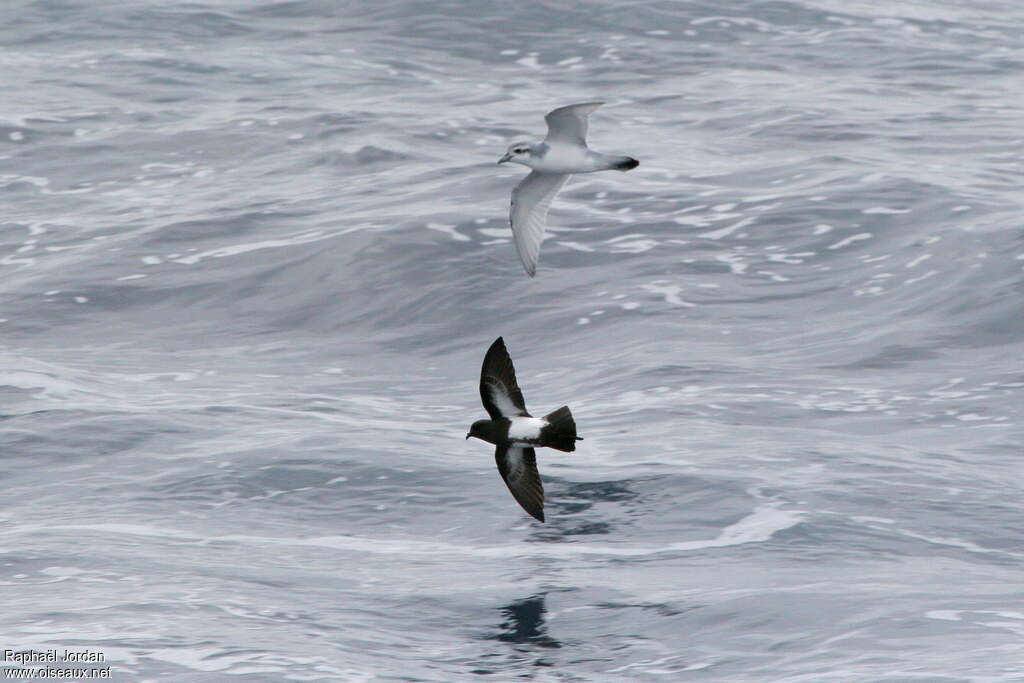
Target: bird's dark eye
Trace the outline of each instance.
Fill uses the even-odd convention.
[[[525,153],[527,150],[524,148],[518,148],[514,150],[515,153],[520,154]]]

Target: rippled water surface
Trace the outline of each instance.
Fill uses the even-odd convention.
[[[1000,0],[705,2],[356,2],[14,0],[0,7],[4,103],[0,110],[0,483],[0,649],[99,652],[117,681],[539,680],[776,681],[1024,681],[1024,543],[1020,457],[1024,454],[1024,232],[1022,228],[1024,7]],[[525,277],[506,229],[507,198],[525,169],[494,164],[511,140],[544,133],[543,113],[559,105],[596,99],[609,102],[591,117],[590,144],[641,159],[636,171],[577,176],[555,200],[537,278]],[[539,414],[569,403],[585,439],[574,454],[540,451],[549,524],[534,524],[506,493],[487,444],[462,439],[470,422],[483,416],[476,388],[483,351],[504,335],[530,407]]]

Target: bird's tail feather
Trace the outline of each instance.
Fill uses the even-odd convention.
[[[583,438],[576,436],[576,425],[570,410],[567,406],[563,406],[543,417],[547,422],[540,432],[540,445],[567,452],[575,451],[575,441]]]
[[[627,171],[635,168],[639,165],[639,161],[634,158],[627,156],[620,156],[611,158],[612,168],[613,170]]]

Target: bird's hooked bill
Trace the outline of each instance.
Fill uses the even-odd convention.
[[[511,160],[511,154],[507,153],[496,163],[501,164]]]
[[[467,441],[469,437],[470,439],[471,434],[467,434],[465,438]]]

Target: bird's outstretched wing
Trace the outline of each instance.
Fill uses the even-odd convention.
[[[495,453],[496,462],[500,473],[513,496],[523,509],[539,521],[544,522],[544,492],[537,468],[534,448],[525,447],[508,447],[498,446]]]
[[[544,142],[550,143],[566,143],[578,145],[585,145],[585,140],[588,128],[588,115],[605,103],[601,102],[588,102],[558,108],[545,115],[545,120],[548,126],[548,134]]]
[[[509,418],[517,416],[529,416],[521,390],[518,386],[512,361],[503,342],[503,338],[499,337],[491,346],[486,353],[481,370],[480,391],[482,402],[491,419]]]
[[[540,173],[532,171],[512,192],[510,215],[510,222],[516,246],[523,265],[528,275],[534,277],[539,256],[540,246],[544,236],[547,216],[552,200],[570,176],[566,174]]]

